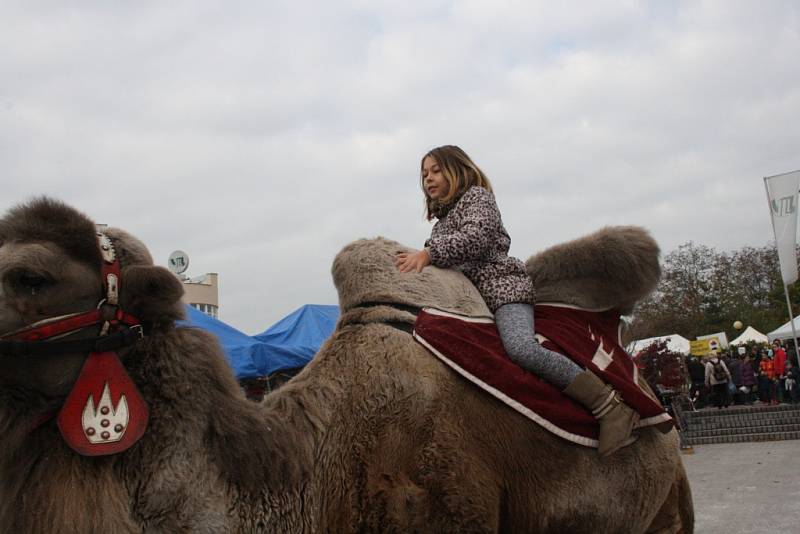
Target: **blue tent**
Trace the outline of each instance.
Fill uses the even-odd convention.
[[[321,345],[332,333],[339,315],[338,307],[327,305],[305,305],[256,336],[250,336],[187,305],[186,306],[187,321],[181,321],[180,326],[201,328],[217,336],[237,379],[264,376],[268,376],[277,371],[305,366],[313,357]]]
[[[187,320],[179,322],[179,326],[200,328],[215,335],[218,339],[237,378],[238,379],[260,376],[264,375],[255,361],[263,361],[267,359],[268,347],[250,336],[188,305],[185,305]]]
[[[332,334],[339,316],[339,307],[334,305],[304,305],[299,308],[273,325],[263,332],[252,337],[267,344],[270,349],[269,360],[270,373],[279,370],[296,368],[305,366],[314,356],[324,341]]]

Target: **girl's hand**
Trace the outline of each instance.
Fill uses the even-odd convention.
[[[430,256],[426,248],[413,253],[402,252],[397,254],[395,264],[398,269],[401,273],[405,273],[415,271],[419,274],[424,267],[430,265]]]

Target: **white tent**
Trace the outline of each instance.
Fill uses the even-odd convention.
[[[767,334],[768,340],[771,342],[777,339],[792,339],[793,335],[792,329],[791,322],[786,322],[785,324]],[[800,316],[794,318],[794,326],[798,333],[799,338],[800,336]]]
[[[674,334],[672,335],[655,337],[634,341],[631,348],[630,353],[634,355],[658,341],[667,341],[667,349],[670,351],[688,355],[690,352],[690,341],[679,334]]]
[[[768,336],[761,333],[755,329],[751,326],[748,326],[740,336],[730,342],[730,345],[742,345],[747,343],[751,341],[758,343],[767,343],[769,340]]]

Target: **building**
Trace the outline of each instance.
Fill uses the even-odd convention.
[[[187,278],[182,280],[185,292],[183,301],[198,310],[214,318],[218,318],[219,305],[218,286],[218,273],[208,273],[204,275],[192,278]]]

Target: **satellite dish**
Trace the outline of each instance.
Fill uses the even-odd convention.
[[[170,254],[168,261],[168,267],[174,274],[179,275],[183,273],[188,269],[189,263],[189,258],[187,253],[180,250],[176,250]]]

